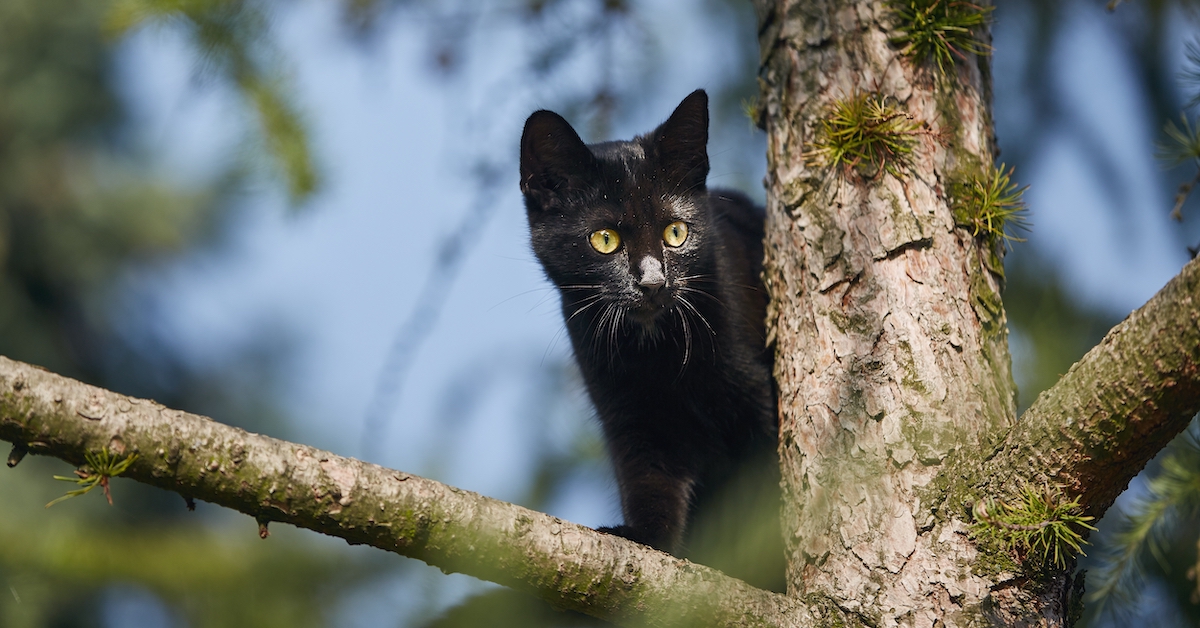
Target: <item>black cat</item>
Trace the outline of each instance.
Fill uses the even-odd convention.
[[[563,117],[546,110],[534,112],[526,122],[521,143],[520,172],[534,252],[561,294],[564,319],[587,388],[599,416],[620,489],[625,525],[600,529],[668,551],[682,552],[685,530],[720,493],[744,500],[747,480],[775,497],[769,516],[778,546],[777,412],[772,371],[772,353],[764,344],[766,295],[760,280],[764,213],[740,193],[706,189],[708,120],[707,95],[699,89],[684,99],[667,121],[651,133],[631,140],[586,145]]]

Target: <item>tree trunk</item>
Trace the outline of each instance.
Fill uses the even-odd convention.
[[[984,566],[969,533],[970,504],[946,502],[965,493],[943,470],[955,455],[982,456],[1015,421],[1015,386],[1011,377],[1005,316],[999,300],[1002,278],[996,249],[959,227],[947,200],[948,180],[965,165],[993,164],[988,59],[969,56],[939,76],[937,69],[901,56],[891,13],[883,0],[759,0],[761,76],[768,147],[768,227],[765,277],[772,303],[767,323],[776,346],[785,504],[783,518],[789,560],[789,593],[852,625],[958,626],[1003,623],[1061,625],[1069,580],[1062,573],[1021,589],[1002,582],[1013,574]],[[809,155],[821,122],[839,102],[868,92],[895,102],[921,126],[913,155],[902,169],[872,173],[814,165]]]

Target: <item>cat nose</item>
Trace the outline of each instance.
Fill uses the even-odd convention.
[[[641,261],[639,265],[641,276],[639,282],[639,286],[650,292],[655,291],[661,288],[667,283],[663,271],[662,263],[657,259],[651,256],[646,256]]]

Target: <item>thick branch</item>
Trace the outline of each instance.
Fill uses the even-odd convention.
[[[1193,260],[1147,303],[1120,323],[1026,411],[984,467],[981,477],[988,483],[1011,482],[1014,477],[1063,483],[1071,494],[1079,494],[1089,515],[1101,516],[1144,465],[1184,428],[1200,408],[1200,260]],[[1014,488],[995,485],[987,488],[998,491]]]
[[[458,571],[527,591],[558,606],[620,623],[659,626],[685,622],[729,626],[793,626],[805,610],[788,598],[754,588],[718,572],[573,523],[433,481],[308,447],[251,433],[148,401],[119,395],[0,356],[0,438],[35,453],[55,456],[82,465],[85,453],[106,449],[121,456],[140,454],[123,476],[247,513],[260,521],[283,522],[419,559],[449,572]]]

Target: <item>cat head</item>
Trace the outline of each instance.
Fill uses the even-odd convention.
[[[520,173],[533,249],[551,280],[562,290],[566,307],[577,301],[579,308],[592,308],[597,313],[616,308],[607,317],[639,323],[646,330],[654,330],[664,318],[686,316],[695,309],[686,296],[712,275],[712,255],[705,242],[713,239],[705,181],[710,167],[706,150],[708,135],[707,95],[700,89],[687,96],[665,122],[652,132],[632,140],[586,145],[566,120],[551,111],[537,111],[527,120],[521,142]]]

